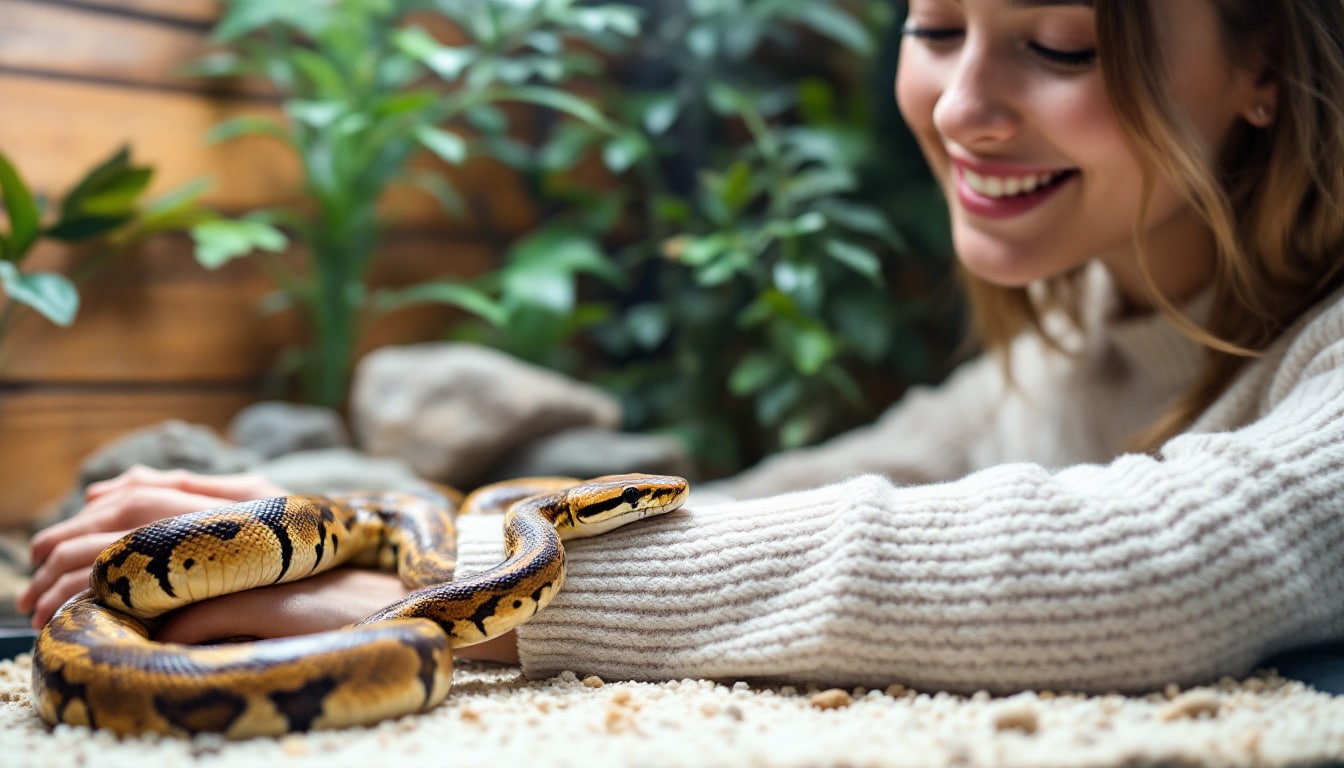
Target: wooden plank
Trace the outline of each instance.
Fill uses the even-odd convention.
[[[174,418],[206,425],[222,431],[236,412],[257,399],[257,393],[247,388],[186,390],[174,389],[136,391],[94,388],[68,388],[62,389],[0,390],[0,489],[0,529],[12,528],[46,518],[52,508],[75,483],[80,462],[94,450],[129,431]]]
[[[219,0],[78,0],[77,4],[94,8],[101,8],[112,12],[125,11],[171,19],[203,23],[212,22],[218,18],[221,6]]]
[[[184,68],[200,59],[210,49],[204,30],[169,24],[158,24],[135,17],[94,13],[65,5],[52,5],[24,0],[0,0],[0,67],[22,72],[47,74],[158,87],[221,92],[241,90],[258,94],[273,92],[261,82],[241,86],[229,80],[193,79],[183,75]]]
[[[210,146],[203,139],[209,129],[223,120],[243,114],[276,114],[276,109],[224,99],[213,100],[191,94],[146,91],[0,74],[0,104],[5,104],[5,117],[0,122],[0,144],[35,190],[54,197],[64,193],[87,169],[124,143],[130,145],[137,160],[154,166],[157,172],[149,193],[156,194],[206,176],[216,181],[204,201],[222,211],[237,212],[293,201],[302,185],[297,160],[285,145],[266,137],[249,137]],[[393,225],[440,229],[446,232],[494,231],[518,234],[535,224],[535,205],[517,175],[488,160],[473,160],[446,173],[479,215],[459,219],[446,216],[439,205],[426,194],[403,186],[392,189],[383,202],[383,214]]]
[[[73,327],[60,329],[34,313],[25,314],[6,341],[6,356],[0,368],[0,382],[233,382],[257,380],[269,371],[281,350],[302,337],[301,319],[293,312],[263,316],[258,310],[259,301],[274,288],[255,260],[238,260],[217,271],[207,271],[194,263],[186,237],[155,237],[138,252],[105,267],[82,285],[82,305]],[[372,278],[374,285],[405,285],[435,278],[476,275],[490,266],[493,253],[479,244],[427,236],[393,235],[381,251]],[[439,338],[457,315],[447,307],[427,306],[392,314],[369,326],[364,346]],[[24,269],[67,272],[78,257],[65,248],[44,246]]]

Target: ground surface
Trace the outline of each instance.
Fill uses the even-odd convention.
[[[1031,693],[1002,698],[891,691],[813,691],[685,681],[656,684],[609,683],[567,675],[547,681],[526,681],[515,668],[459,665],[448,701],[431,712],[365,728],[232,743],[209,735],[186,739],[152,737],[119,739],[110,733],[43,724],[29,704],[29,656],[0,663],[0,763],[10,768],[80,766],[143,768],[148,765],[256,766],[274,764],[329,767],[391,765],[556,766],[940,766],[1319,765],[1344,762],[1344,697],[1331,697],[1268,673],[1215,686],[1135,697]]]

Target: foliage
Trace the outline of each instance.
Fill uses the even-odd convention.
[[[889,4],[878,0],[651,0],[646,32],[634,67],[644,77],[621,85],[606,101],[621,106],[622,138],[603,147],[609,167],[630,167],[625,195],[638,227],[621,257],[638,288],[595,336],[613,362],[606,382],[623,394],[632,427],[677,431],[709,467],[731,470],[772,451],[813,442],[869,413],[863,376],[917,380],[933,373],[925,332],[917,322],[926,308],[909,297],[911,289],[940,279],[943,265],[917,254],[943,252],[940,198],[907,136],[882,120],[889,115],[891,68],[886,65],[878,88],[864,81],[880,50],[874,40],[894,25]]]
[[[284,121],[249,116],[222,124],[212,134],[217,141],[245,134],[266,134],[285,142],[302,161],[306,205],[257,211],[231,221],[216,221],[197,229],[198,259],[209,267],[252,252],[261,255],[289,303],[302,308],[311,330],[310,345],[290,358],[308,399],[338,406],[344,399],[354,347],[362,324],[375,314],[422,301],[444,301],[502,322],[511,305],[476,287],[450,284],[417,286],[372,295],[365,282],[383,231],[376,204],[392,183],[413,184],[435,196],[450,212],[461,213],[465,202],[441,173],[413,167],[409,160],[424,149],[457,166],[476,155],[499,156],[513,150],[504,102],[520,102],[564,113],[602,132],[612,127],[596,107],[560,88],[571,77],[601,68],[596,52],[635,32],[638,22],[631,9],[619,6],[581,6],[574,0],[230,0],[212,37],[227,50],[204,61],[199,70],[210,74],[267,78],[283,96]],[[543,287],[501,274],[503,286],[558,304],[566,299],[556,282],[572,284],[575,271],[602,271],[580,256]],[[468,40],[461,44],[444,44],[419,22],[437,16],[452,21]],[[274,255],[287,247],[289,233],[302,244],[307,267],[296,269]],[[574,38],[599,47],[595,51],[571,48]],[[540,270],[555,275],[558,265],[547,261]]]
[[[35,195],[8,158],[0,152],[0,189],[8,219],[8,232],[0,232],[0,285],[9,299],[0,313],[0,345],[23,310],[34,310],[58,326],[72,325],[79,307],[79,295],[75,282],[152,234],[185,229],[213,218],[211,213],[197,203],[207,184],[197,181],[149,202],[141,200],[155,173],[151,167],[133,165],[129,149],[124,147],[89,171],[74,187],[60,198],[53,220],[44,223],[47,201]],[[78,272],[69,276],[54,272],[23,271],[24,261],[43,238],[65,243],[101,242],[100,250],[81,264]]]

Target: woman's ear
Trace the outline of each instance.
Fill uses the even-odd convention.
[[[1275,121],[1278,111],[1280,84],[1273,62],[1278,60],[1277,34],[1265,33],[1257,37],[1248,67],[1241,71],[1246,80],[1244,102],[1240,114],[1246,122],[1258,128],[1267,128]]]

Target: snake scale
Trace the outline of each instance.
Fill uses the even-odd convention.
[[[548,604],[564,581],[563,539],[594,535],[680,506],[689,494],[685,479],[652,475],[614,475],[589,480],[543,479],[486,486],[460,502],[462,512],[486,503],[505,505],[505,560],[485,572],[454,580],[456,494],[404,493],[292,496],[247,502],[166,519],[131,532],[104,550],[92,566],[91,588],[68,601],[41,632],[34,651],[32,689],[35,707],[46,722],[87,725],[127,734],[153,732],[186,735],[212,731],[236,738],[365,724],[434,707],[446,697],[451,683],[452,648],[483,642],[519,626]],[[345,564],[395,569],[411,593],[351,627],[306,636],[202,646],[156,643],[152,632],[166,613],[192,602],[251,588],[297,580]]]

